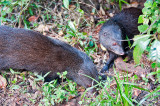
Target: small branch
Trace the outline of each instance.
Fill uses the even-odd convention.
[[[93,4],[92,0],[89,0],[91,4],[95,7],[96,7],[94,3]]]
[[[97,8],[95,7],[95,5],[93,5],[93,2],[91,2],[90,0],[89,1],[91,2],[92,5],[83,2],[79,2],[80,4],[84,4],[87,5],[88,7],[91,7],[95,9],[97,13],[99,15]],[[93,5],[93,6],[92,5]]]
[[[157,22],[156,21],[160,18],[160,14],[149,27],[140,35],[142,35],[148,31],[148,30],[152,28],[153,24]]]
[[[134,39],[123,40],[119,40],[115,39],[118,41],[130,41]]]
[[[21,10],[19,14],[19,26],[18,26],[20,29],[21,25],[21,19],[22,21],[21,16],[24,10],[25,11],[27,9],[30,3],[30,1],[28,2],[26,6],[22,9],[22,0],[21,3]]]

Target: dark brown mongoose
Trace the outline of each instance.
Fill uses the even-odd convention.
[[[118,56],[122,56],[127,54],[127,52],[130,53],[129,50],[129,46],[127,41],[123,41],[127,39],[125,38],[132,39],[135,35],[139,34],[138,27],[138,18],[142,13],[141,9],[135,8],[133,7],[122,10],[120,13],[117,14],[106,22],[104,24],[101,28],[99,35],[100,43],[108,50],[109,54],[109,58],[104,67],[102,68],[101,73],[108,71],[108,70],[112,65],[114,61]],[[132,44],[133,42],[131,39],[130,43]]]
[[[7,69],[11,68],[14,69],[21,69],[28,70],[33,72],[37,72],[45,74],[45,73],[50,72],[50,73],[47,77],[47,79],[51,80],[57,77],[57,72],[62,72],[66,70],[68,72],[67,77],[70,79],[87,88],[88,87],[92,86],[92,84],[93,80],[81,74],[84,74],[98,80],[98,73],[96,68],[91,59],[83,52],[82,52],[66,43],[62,42],[62,41],[51,38],[30,30],[14,28],[9,27],[5,26],[0,26],[0,69]]]

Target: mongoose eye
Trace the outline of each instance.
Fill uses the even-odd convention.
[[[115,41],[112,45],[112,46],[116,46],[117,44]]]
[[[109,37],[109,33],[106,32],[103,34],[105,37]]]

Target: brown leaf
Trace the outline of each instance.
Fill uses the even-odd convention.
[[[126,6],[129,8],[130,7],[138,7],[139,3],[135,1],[133,2],[132,2]]]
[[[62,30],[58,32],[58,35],[61,36],[64,34]]]
[[[77,7],[75,5],[69,5],[69,9],[73,10]]]
[[[76,97],[74,96],[69,96],[68,100],[70,100]]]
[[[6,88],[7,82],[5,78],[0,75],[0,88]]]
[[[85,90],[85,88],[81,87],[76,91],[80,92],[84,92]]]
[[[33,22],[38,21],[36,20],[40,17],[32,16],[27,19],[31,22]]]
[[[136,96],[137,97],[141,92],[142,91],[136,88],[134,88],[133,92],[133,96]]]
[[[36,28],[35,29],[35,30],[40,32],[49,31],[49,29],[50,27],[46,25],[42,24],[41,24]]]
[[[29,79],[27,80],[30,82],[30,86],[32,86],[32,89],[37,89],[37,87],[33,80]]]

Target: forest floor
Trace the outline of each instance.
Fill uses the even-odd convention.
[[[36,76],[28,72],[19,73],[13,72],[3,71],[2,74],[7,80],[7,86],[4,88],[0,88],[0,105],[3,106],[33,106],[46,105],[45,102],[49,101],[47,96],[44,93],[44,82],[42,81],[35,81]],[[134,83],[138,84],[151,91],[156,87],[157,87],[157,84],[154,84],[155,79],[154,76],[150,76],[148,81],[147,83],[144,79],[147,75],[147,74],[155,70],[151,69],[151,62],[148,60],[146,55],[144,54],[140,62],[144,64],[143,68],[139,66],[135,67],[134,61],[132,60],[127,63],[122,60],[124,59],[118,58],[115,62],[115,70],[119,73],[119,77],[122,81],[124,78],[130,78],[128,82],[132,82],[135,79],[131,79],[136,76],[134,75],[138,76],[137,80]],[[103,51],[99,43],[99,40],[98,33],[102,25],[102,24],[99,25],[94,25],[90,27],[85,27],[87,26],[81,28],[81,32],[86,32],[88,36],[89,35],[92,35],[92,38],[94,38],[98,48],[97,51],[89,55],[93,58],[93,59],[99,72],[101,70],[105,62],[109,57],[107,51]],[[34,30],[44,34],[44,35],[59,39],[64,41],[65,40],[63,34],[63,32],[59,31],[56,32],[52,30],[50,32],[50,30],[53,26],[49,24],[47,25],[42,24],[35,28]],[[77,86],[78,95],[70,96],[68,97],[68,101],[64,101],[60,103],[55,104],[61,106],[75,106],[80,105],[78,101],[82,101],[81,97],[85,91],[84,87]],[[143,99],[148,93],[144,91],[134,88],[132,98],[135,98],[137,101]],[[107,74],[106,72],[106,75],[111,78],[112,78],[117,75],[112,67]],[[103,19],[108,19],[114,15],[115,13],[114,9],[107,13],[108,15],[103,16]],[[150,101],[147,101],[143,104],[150,104],[150,102],[154,102],[156,101],[155,105],[156,105],[160,104],[160,96],[159,99],[154,100]],[[112,81],[112,83],[110,86],[111,89],[115,89],[117,86],[116,81]],[[136,3],[132,3],[131,5],[125,5],[121,8],[129,7],[127,6],[133,6],[137,5],[137,1]],[[82,50],[84,49],[78,45],[80,44],[75,44],[74,47],[78,48],[78,49]],[[92,20],[93,16],[86,16],[86,19],[91,20]],[[140,2],[139,5],[143,6],[144,2]],[[126,68],[122,68],[121,66],[128,67]],[[90,98],[94,98],[94,96],[90,96]],[[2,75],[1,77],[0,79],[3,80],[3,79]],[[35,20],[35,17],[31,17],[34,18]],[[72,46],[72,41],[71,44]]]

